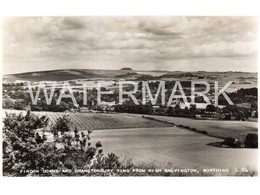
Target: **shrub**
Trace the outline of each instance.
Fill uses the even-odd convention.
[[[250,148],[258,148],[258,136],[257,134],[253,134],[249,133],[249,135],[248,133],[244,142],[245,143],[245,147]]]
[[[56,122],[52,127],[53,132],[55,135],[59,132],[61,132],[61,134],[62,134],[71,130],[71,123],[72,125],[70,117],[67,115],[63,115],[63,116],[58,118],[56,121]]]
[[[38,175],[42,176],[63,175],[82,175],[80,174],[76,174],[73,170],[77,169],[92,168],[107,168],[114,167],[119,168],[121,164],[118,159],[120,158],[111,152],[108,156],[104,156],[101,142],[97,142],[93,147],[89,141],[90,139],[90,135],[93,131],[88,131],[86,135],[84,132],[79,133],[77,129],[71,131],[71,126],[70,119],[67,117],[59,118],[56,123],[52,126],[51,132],[53,133],[54,141],[46,140],[45,129],[48,124],[48,119],[45,117],[39,118],[33,115],[32,115],[29,110],[25,116],[13,114],[7,115],[4,120],[3,137],[3,174],[6,176],[15,176]],[[52,170],[62,170],[71,169],[73,173],[65,172],[57,172],[59,173],[51,172],[45,173],[44,170]],[[60,132],[61,136],[57,136]],[[35,172],[30,172],[31,169]]]
[[[208,134],[208,132],[206,131],[202,131],[203,134]]]
[[[25,116],[13,114],[7,114],[3,121],[4,125],[3,130],[3,171],[4,175],[27,175],[20,170],[27,170],[34,169],[38,166],[42,166],[46,163],[44,157],[44,153],[49,150],[50,145],[45,145],[42,143],[38,144],[39,140],[45,140],[45,136],[40,136],[36,131],[37,129],[46,127],[48,120],[44,117],[40,118],[36,116],[32,115],[29,110]]]
[[[237,142],[239,141],[235,138],[231,137],[228,137],[223,141],[223,145],[224,144],[231,147],[235,147]]]
[[[237,141],[235,144],[236,149],[237,148],[241,148],[245,147],[244,143],[240,141]]]

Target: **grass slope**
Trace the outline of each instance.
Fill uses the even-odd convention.
[[[225,137],[234,137],[240,140],[242,142],[248,133],[258,133],[258,123],[256,122],[242,121],[234,121],[212,120],[199,120],[187,118],[173,117],[163,116],[159,116],[147,115],[148,117],[163,121],[174,123],[176,125],[180,125],[187,126],[191,128],[196,128],[197,130],[206,131],[210,135],[227,138]]]

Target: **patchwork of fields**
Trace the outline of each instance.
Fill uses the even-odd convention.
[[[47,116],[50,120],[51,123],[55,123],[55,120],[64,115],[69,115],[74,126],[81,130],[94,130],[117,129],[136,128],[167,127],[171,127],[175,125],[180,125],[192,128],[196,128],[196,130],[205,131],[210,135],[222,138],[231,137],[235,137],[241,141],[245,138],[248,133],[258,133],[258,126],[257,122],[247,121],[240,121],[206,120],[200,120],[188,118],[173,117],[152,115],[127,114],[125,113],[116,114],[94,113],[75,113],[53,112],[32,112],[40,117],[43,116]],[[18,114],[21,113],[25,114],[25,111],[11,110],[6,110],[7,113],[14,113]],[[148,118],[156,119],[157,120],[152,120]]]
[[[156,120],[160,121],[164,121],[168,122],[173,123],[176,125],[180,125],[187,126],[191,128],[196,128],[196,129],[201,131],[205,131],[210,135],[218,137],[226,138],[227,137],[234,137],[240,140],[241,142],[245,138],[248,133],[258,133],[258,124],[257,122],[247,121],[236,121],[214,120],[202,120],[187,118],[173,117],[163,116],[147,115],[143,115],[150,118],[158,119]],[[138,116],[140,115],[135,115]]]

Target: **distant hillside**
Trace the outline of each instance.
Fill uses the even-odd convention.
[[[138,75],[136,72],[129,72],[124,74],[118,75],[115,77],[123,78],[130,77]]]
[[[67,69],[63,70],[58,70],[42,71],[30,72],[15,74],[4,75],[3,78],[3,82],[6,83],[10,82],[14,82],[17,80],[30,81],[34,82],[41,81],[63,81],[67,80],[86,79],[105,79],[112,78],[116,77],[125,73],[124,71],[116,70],[103,70],[83,69]]]
[[[16,74],[6,75],[3,76],[3,81],[6,82],[15,82],[16,80],[35,81],[60,81],[77,79],[92,78],[100,77],[103,75],[99,75],[85,70],[67,69],[69,70],[53,70],[49,71],[29,72]]]
[[[66,69],[62,70],[38,71],[15,74],[3,75],[3,83],[7,83],[14,82],[18,80],[23,81],[39,82],[40,81],[56,81],[77,80],[81,79],[96,80],[119,80],[123,79],[128,80],[142,81],[153,80],[179,80],[183,81],[198,80],[203,80],[208,82],[212,84],[216,81],[219,81],[219,86],[223,86],[230,81],[233,81],[233,84],[225,91],[230,92],[238,91],[236,90],[243,88],[245,89],[248,88],[258,87],[257,73],[239,72],[205,72],[201,71],[193,72],[169,71],[163,72],[156,74],[160,71],[151,70],[147,71],[138,71],[138,72],[131,70],[110,70],[88,69]]]

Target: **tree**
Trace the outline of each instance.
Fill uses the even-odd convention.
[[[207,104],[206,111],[208,111],[209,113],[214,112],[217,110],[215,106],[210,104],[208,106]]]
[[[248,134],[247,135],[245,141],[245,146],[248,148],[258,148],[258,136],[259,135],[250,133]]]
[[[60,133],[62,134],[71,130],[71,123],[72,125],[70,117],[67,115],[63,115],[63,116],[58,118],[56,121],[56,123],[52,126],[52,130],[55,136],[58,132],[62,132]]]
[[[111,153],[107,156],[104,156],[101,142],[97,142],[94,146],[91,145],[90,138],[92,131],[88,131],[86,134],[75,129],[72,132],[72,127],[69,118],[65,117],[59,118],[55,124],[50,127],[53,133],[54,141],[48,140],[45,134],[48,126],[48,120],[45,116],[40,118],[32,114],[29,109],[26,115],[7,114],[4,119],[3,138],[3,174],[7,176],[15,176],[38,175],[42,176],[61,175],[82,175],[85,173],[77,173],[73,172],[74,169],[97,168],[120,168],[122,165],[115,154]],[[51,172],[45,173],[44,170],[65,170],[70,168],[72,172],[58,172],[59,173]],[[61,133],[60,137],[55,137],[55,133]]]
[[[42,144],[38,146],[36,139],[35,140],[36,129],[42,128],[46,127],[48,121],[45,116],[40,118],[33,115],[32,116],[29,110],[25,116],[13,114],[7,114],[7,112],[3,122],[4,123],[3,132],[3,171],[4,175],[27,175],[20,170],[28,170],[36,168],[37,163],[42,164],[34,158],[38,158],[42,154],[39,154]]]
[[[190,104],[190,111],[191,113],[195,113],[196,111],[196,104]]]

